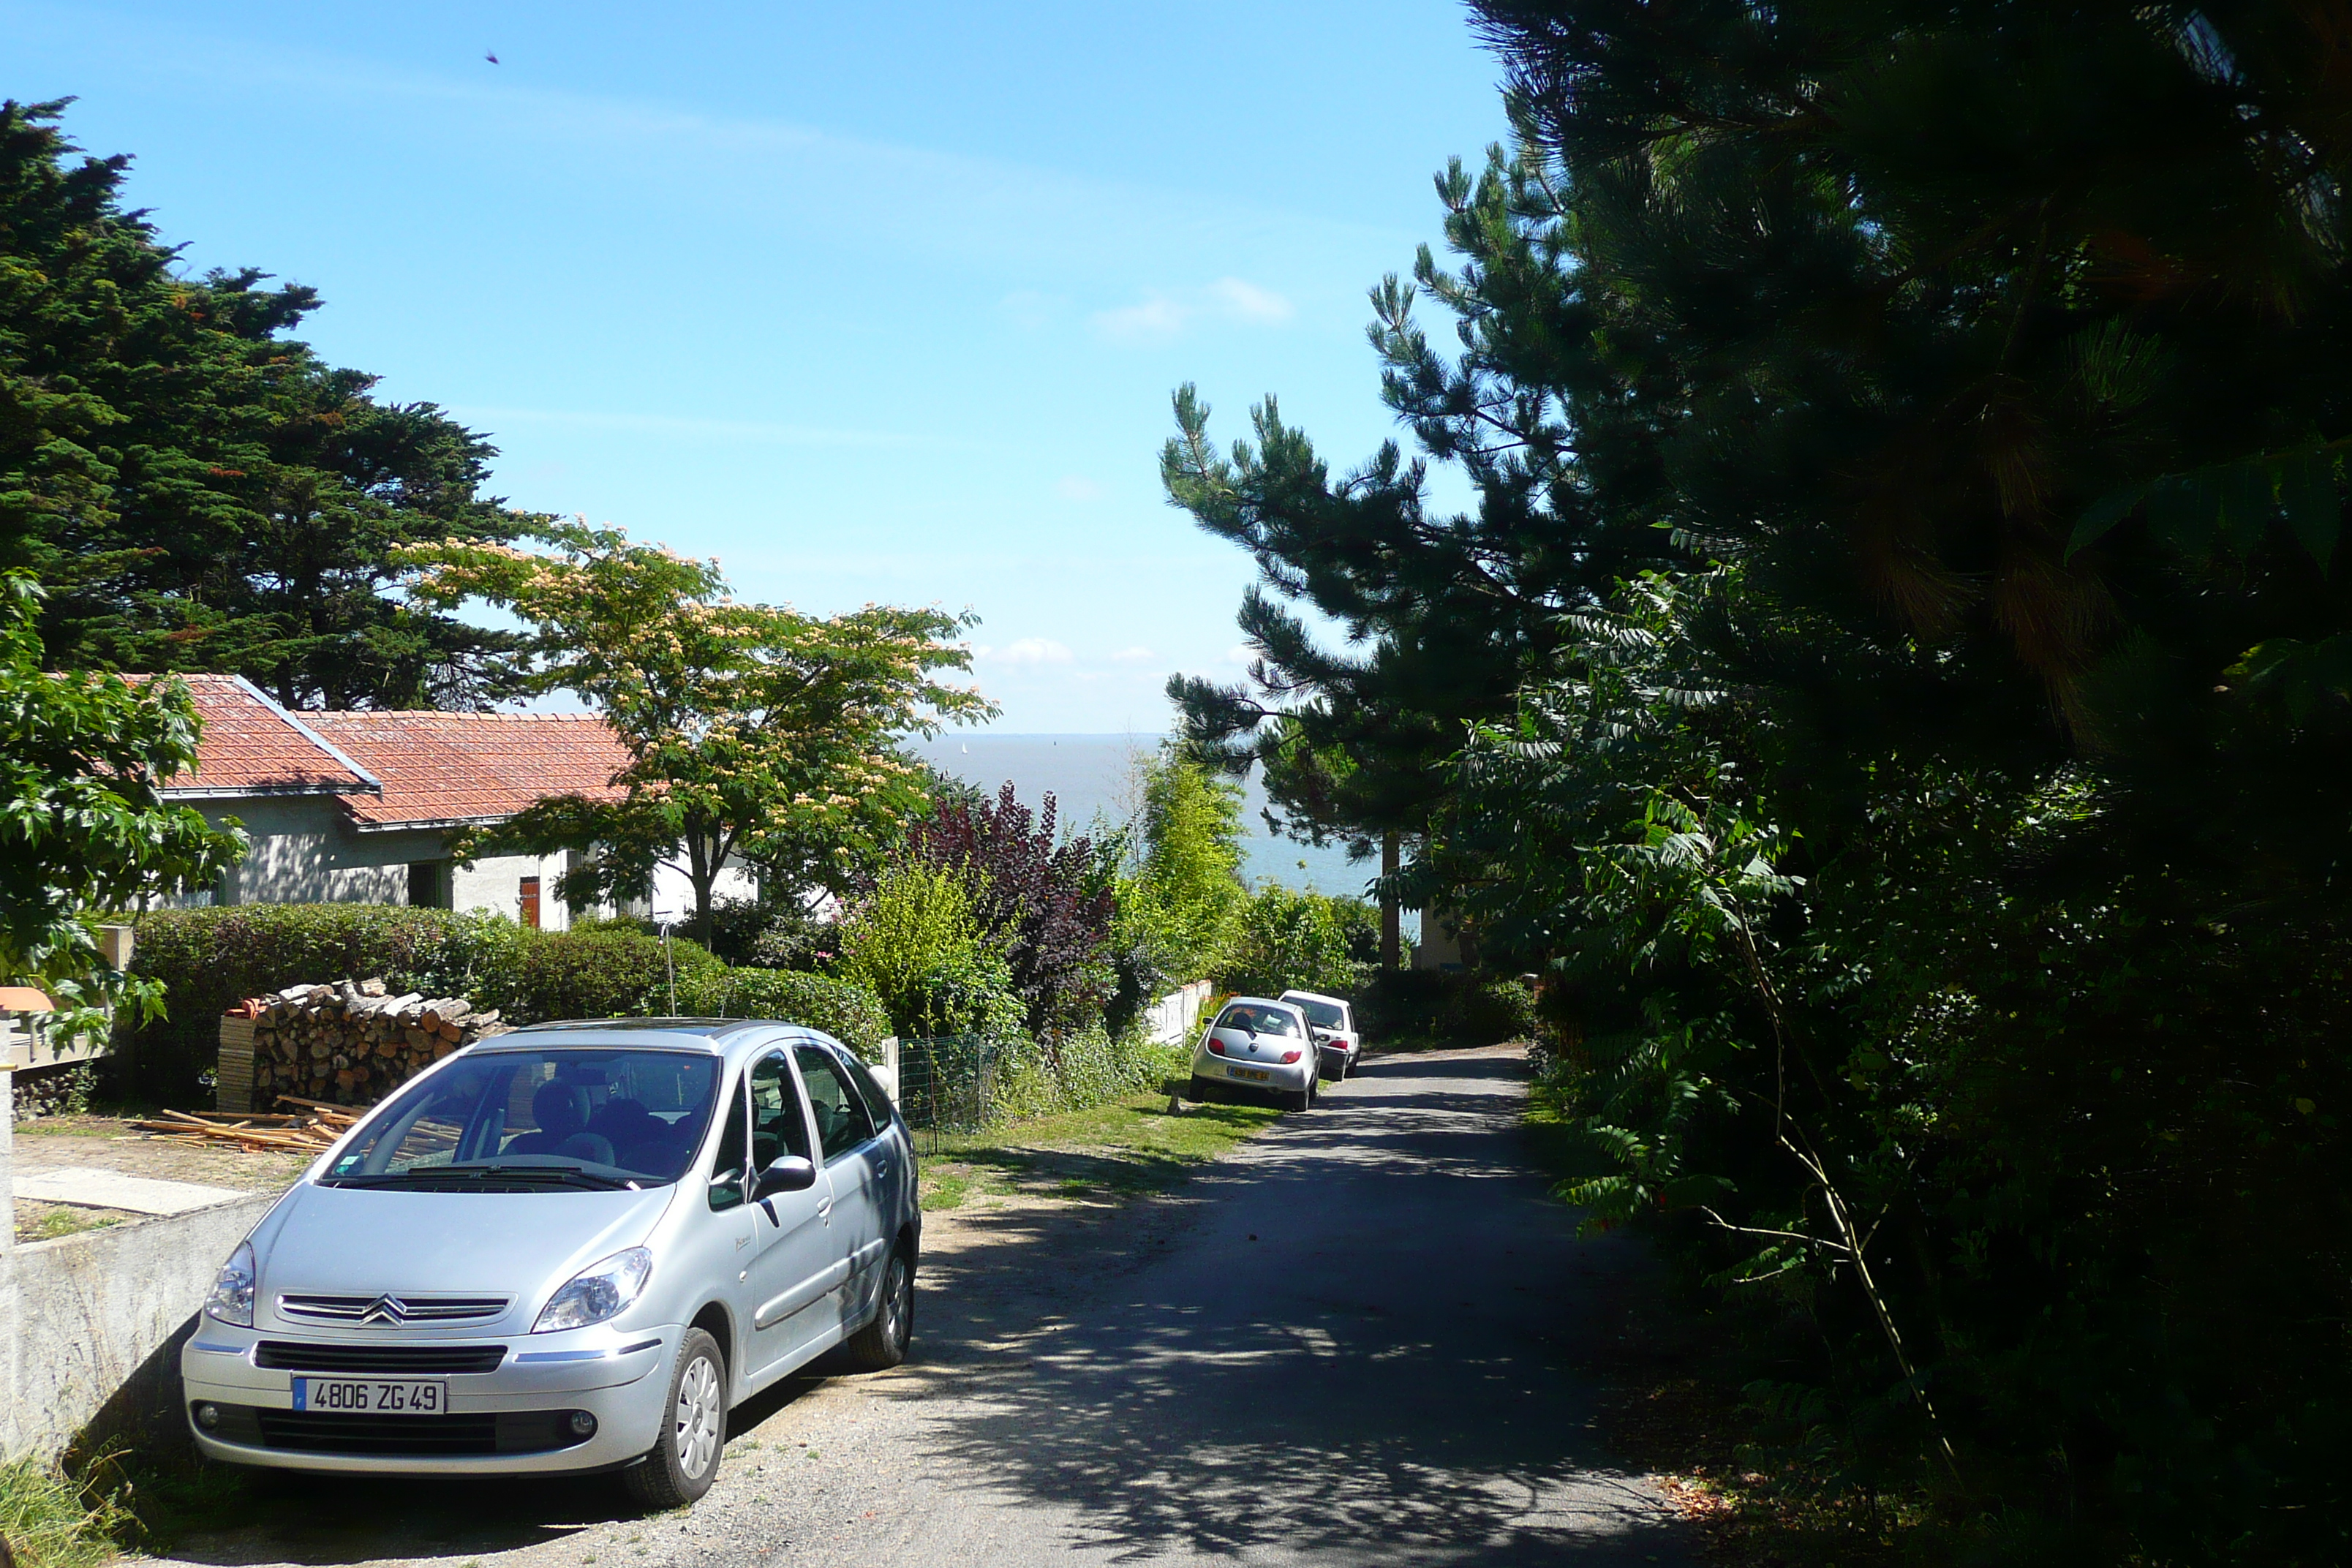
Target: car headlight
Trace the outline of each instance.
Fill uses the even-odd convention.
[[[648,1249],[641,1247],[626,1249],[584,1269],[554,1293],[536,1321],[532,1333],[555,1331],[593,1325],[613,1319],[637,1299],[650,1276],[653,1257]]]
[[[218,1273],[205,1308],[206,1314],[226,1324],[252,1328],[257,1270],[255,1255],[249,1242],[240,1242]]]

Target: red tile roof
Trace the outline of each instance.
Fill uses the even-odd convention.
[[[599,716],[373,710],[303,714],[303,721],[383,782],[382,795],[347,799],[345,805],[362,830],[504,818],[548,796],[574,794],[599,800],[619,800],[626,792],[610,782],[632,759],[609,727]]]
[[[170,795],[223,792],[239,794],[350,794],[372,791],[377,784],[368,771],[244,679],[234,675],[193,673],[179,677],[188,685],[204,723],[194,772],[175,776],[163,787]]]

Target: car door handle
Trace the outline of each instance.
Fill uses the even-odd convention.
[[[891,1166],[889,1162],[885,1159],[875,1162],[874,1170],[877,1180],[887,1180],[891,1173]]]
[[[816,1211],[820,1220],[829,1225],[830,1215],[834,1205],[832,1198],[828,1197],[821,1201]]]

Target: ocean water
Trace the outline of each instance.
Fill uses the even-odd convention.
[[[1134,782],[1137,763],[1155,752],[1161,740],[1156,735],[950,733],[914,744],[911,750],[937,768],[992,794],[1009,780],[1024,804],[1036,809],[1047,791],[1056,797],[1059,824],[1066,834],[1084,832],[1098,818],[1115,826],[1130,821],[1140,802]],[[1328,893],[1363,896],[1367,881],[1379,871],[1376,860],[1351,863],[1343,848],[1320,848],[1270,835],[1261,815],[1265,803],[1262,786],[1254,775],[1244,785],[1244,877],[1254,884],[1263,880]]]

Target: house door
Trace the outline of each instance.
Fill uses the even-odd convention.
[[[524,927],[535,929],[541,926],[541,879],[535,876],[520,879],[520,921]]]

